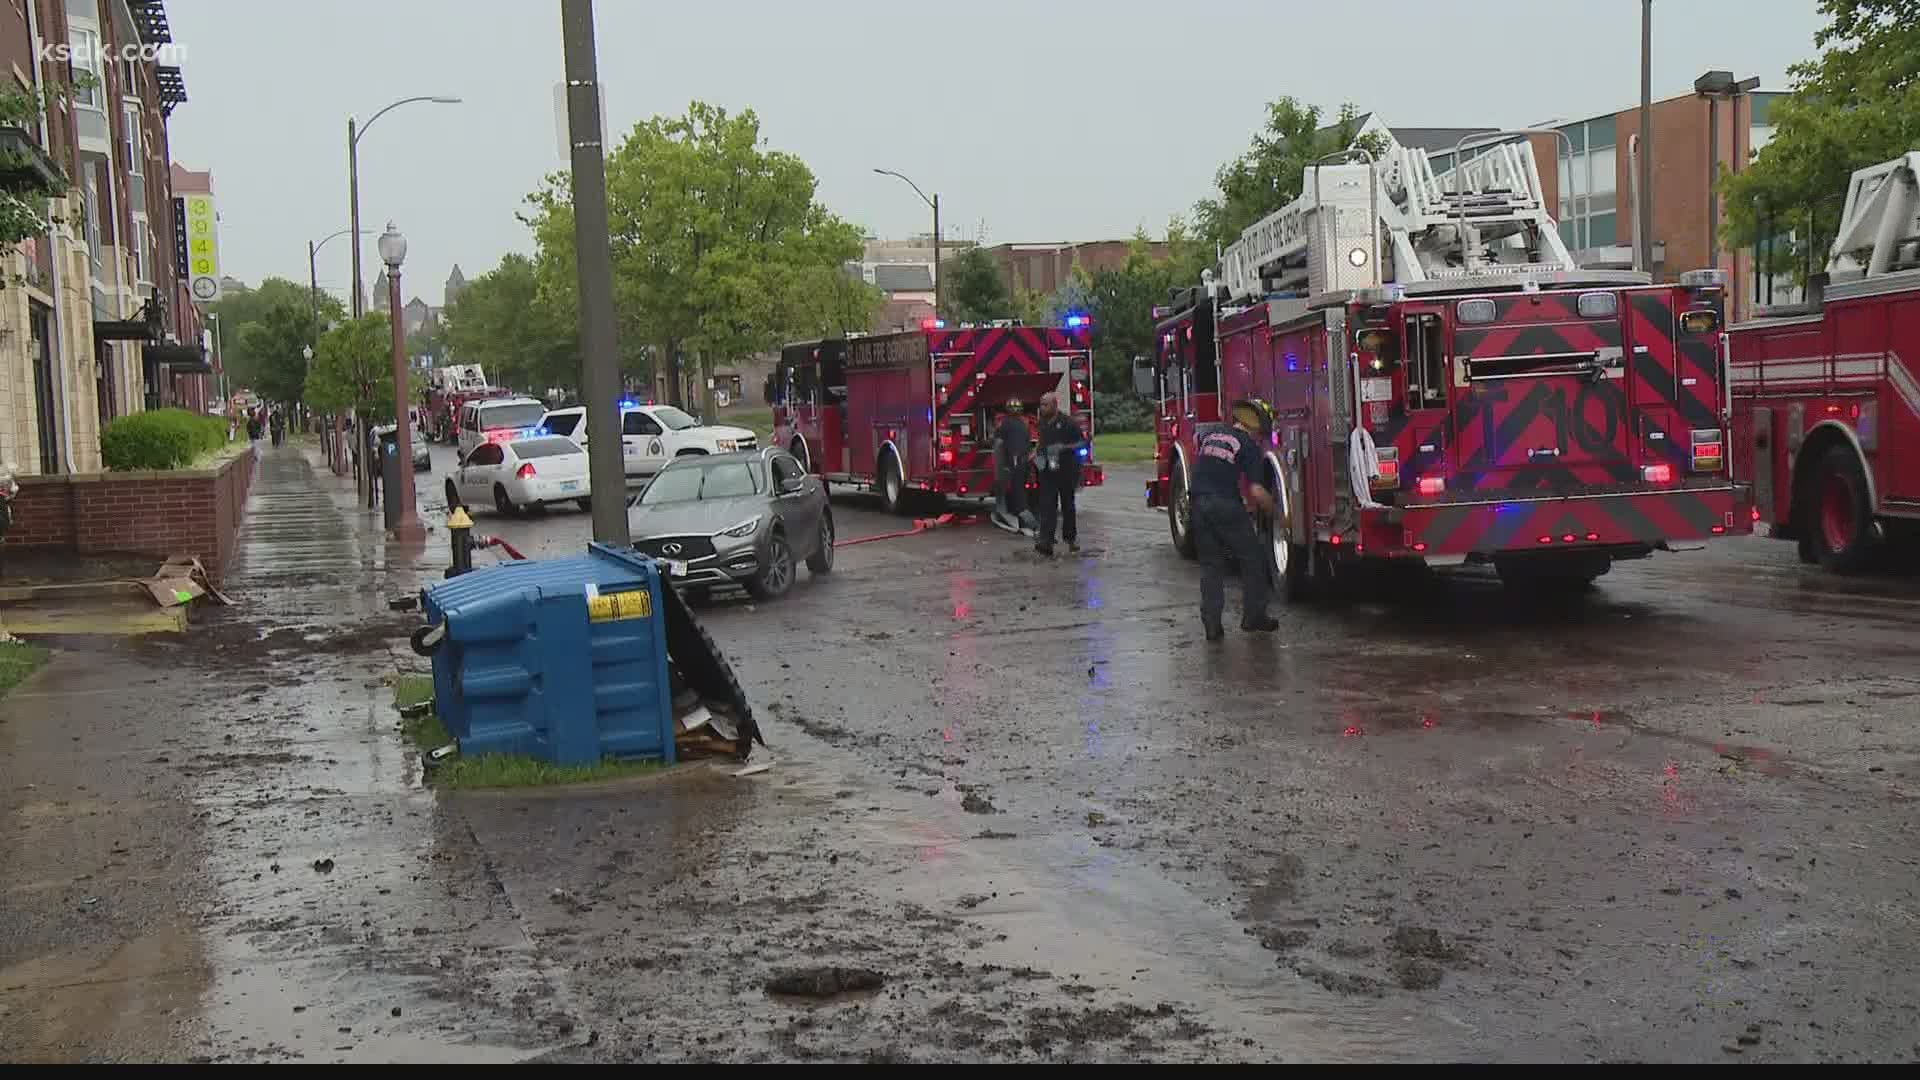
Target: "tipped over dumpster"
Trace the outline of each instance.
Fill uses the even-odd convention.
[[[432,660],[435,709],[465,756],[511,753],[565,765],[591,764],[606,759],[654,759],[669,762],[702,755],[747,759],[755,742],[765,745],[734,672],[706,629],[663,579],[653,560],[629,549],[593,543],[583,557],[509,562],[462,574],[422,589],[421,604],[426,623],[414,636],[414,648]]]

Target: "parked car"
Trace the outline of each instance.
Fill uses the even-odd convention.
[[[470,401],[462,404],[459,422],[459,447],[463,457],[470,454],[475,446],[488,442],[504,442],[539,435],[539,427],[546,410],[544,405],[536,399],[522,396],[512,396]]]
[[[491,503],[500,514],[510,515],[529,509],[572,500],[583,510],[591,510],[591,492],[587,453],[571,440],[557,436],[536,436],[517,440],[485,443],[475,447],[460,464],[452,479],[463,503],[471,507]]]
[[[429,441],[421,430],[416,426],[412,431],[410,443],[413,470],[417,472],[431,470],[431,449]],[[372,429],[375,438],[379,439],[397,430],[395,425],[389,424]]]
[[[775,599],[790,590],[801,560],[815,576],[830,573],[834,563],[834,522],[825,487],[791,455],[776,447],[759,450],[678,458],[662,469],[628,511],[635,548],[663,562],[667,578],[677,585],[699,591],[718,586],[740,586],[757,599]]]
[[[722,425],[710,425],[674,406],[622,401],[619,407],[624,470],[630,484],[643,483],[676,458],[754,450],[758,448],[757,434],[748,429]],[[583,405],[547,411],[540,425],[554,434],[563,434],[584,447],[588,444],[588,425]]]

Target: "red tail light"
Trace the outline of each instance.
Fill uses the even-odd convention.
[[[537,474],[534,466],[531,462],[522,464],[515,474],[519,479],[528,479],[533,477]]]
[[[944,449],[939,452],[938,458],[941,465],[950,465],[954,463],[955,459],[955,452],[949,449]]]
[[[1659,464],[1644,466],[1642,472],[1644,481],[1657,484],[1671,483],[1673,479],[1673,471],[1670,465],[1663,463]]]
[[[1443,494],[1445,490],[1445,479],[1441,477],[1421,477],[1418,482],[1417,489],[1419,494],[1423,496],[1437,496]]]
[[[1757,522],[1761,519],[1761,514],[1757,507],[1750,509],[1750,520]]]

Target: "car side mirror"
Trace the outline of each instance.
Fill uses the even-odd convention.
[[[778,489],[782,494],[791,494],[800,492],[804,486],[804,478],[790,477],[779,482]]]

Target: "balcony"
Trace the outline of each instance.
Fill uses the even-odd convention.
[[[54,161],[24,129],[0,125],[0,187],[12,193],[55,196],[64,193],[68,180]]]

